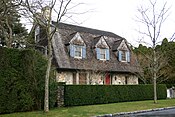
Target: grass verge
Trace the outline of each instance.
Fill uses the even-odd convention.
[[[72,107],[56,108],[49,111],[49,113],[44,113],[41,111],[28,112],[24,112],[8,114],[0,115],[0,117],[86,117],[98,115],[109,114],[111,113],[126,112],[141,110],[144,110],[158,108],[168,107],[175,106],[175,99],[168,99],[166,100],[158,100],[158,103],[156,104],[154,104],[152,100],[146,101],[127,102],[120,103],[104,104],[98,105],[80,106]]]

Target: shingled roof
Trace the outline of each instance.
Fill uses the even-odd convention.
[[[55,33],[54,39],[52,39],[54,51],[54,58],[56,65],[59,69],[66,69],[85,70],[105,71],[118,72],[129,72],[134,73],[139,71],[139,66],[133,53],[131,51],[131,60],[129,63],[125,62],[122,62],[118,61],[117,52],[112,50],[115,49],[120,45],[121,40],[125,39],[113,33],[94,29],[78,26],[67,24],[61,23],[57,24],[53,21],[53,25],[57,26],[59,30]],[[68,44],[68,42],[72,39],[70,38],[78,32],[80,34],[86,45],[86,58],[84,59],[78,59],[70,57],[69,53]],[[96,57],[96,53],[94,47],[94,46],[97,41],[95,40],[102,36],[106,36],[105,40],[110,47],[109,46],[110,55],[110,59],[109,61],[105,61],[97,60]]]
[[[54,25],[58,27],[59,27],[59,29],[73,30],[77,32],[81,32],[88,33],[96,35],[101,35],[113,37],[118,38],[123,38],[111,32],[104,31],[90,28],[78,26],[76,25],[67,24],[63,23],[59,23],[59,24],[55,22],[52,22],[53,24]]]

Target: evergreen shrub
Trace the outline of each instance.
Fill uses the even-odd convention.
[[[102,104],[113,103],[122,102],[133,101],[150,100],[154,98],[153,87],[153,85],[65,85],[65,92],[64,96],[65,102],[65,106],[76,106],[85,105]],[[166,86],[164,85],[157,85],[158,99],[166,99]]]
[[[46,64],[47,62],[45,58],[38,52],[34,50],[22,50],[16,49],[0,48],[0,114],[5,113],[9,113],[13,112],[24,111],[39,110],[43,108],[44,94],[45,75],[46,69]],[[55,88],[56,87],[54,83],[53,78],[51,78],[50,85],[50,107],[54,107],[56,99]]]

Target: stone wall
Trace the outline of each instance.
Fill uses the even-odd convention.
[[[104,83],[104,75],[100,73],[91,73],[89,77],[90,83],[88,84],[97,85],[103,85]]]
[[[75,74],[74,78],[75,76],[74,80],[76,80],[76,84],[79,84],[79,74],[82,73],[86,73],[86,83],[88,84],[97,85],[101,85],[105,84],[105,74],[103,73],[94,73],[86,71],[87,72],[78,72],[74,73]],[[111,84],[114,85],[120,85],[131,84],[129,85],[134,84],[138,84],[138,80],[137,76],[130,74],[122,74],[114,73],[112,74],[111,75]],[[59,82],[65,82],[67,84],[73,84],[73,77],[73,72],[60,72],[56,74],[56,81]]]
[[[138,84],[138,80],[137,76],[133,75],[130,75],[128,78],[128,84]]]
[[[125,83],[125,76],[123,75],[117,74],[113,74],[112,79],[112,84],[115,85],[124,85]]]
[[[64,85],[60,85],[58,86],[57,95],[57,106],[59,107],[63,107],[64,105]]]
[[[112,77],[112,84],[115,85],[119,85],[132,84],[138,84],[138,80],[137,76],[130,74],[131,75],[127,74],[114,74]]]
[[[65,82],[67,84],[73,84],[73,73],[71,72],[58,72],[60,73],[56,73],[56,81],[59,82]]]

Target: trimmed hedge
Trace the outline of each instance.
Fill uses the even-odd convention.
[[[153,99],[154,95],[153,90],[153,85],[65,85],[65,95],[64,93],[65,103],[64,101],[65,106],[71,106],[88,105],[99,104],[114,103],[121,102],[134,101],[149,100]],[[166,99],[167,94],[166,93],[166,86],[164,85],[157,85],[158,99]]]
[[[0,114],[3,113],[9,113],[13,112],[24,111],[39,110],[43,108],[44,92],[45,74],[47,61],[46,60],[41,54],[33,50],[20,50],[16,49],[0,48]],[[51,100],[55,100],[55,92],[50,92],[51,108],[55,103],[55,102]],[[51,82],[50,89],[51,90],[55,88],[54,84],[51,78]]]
[[[174,87],[175,87],[175,84],[166,84],[167,89]]]

